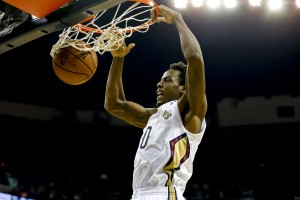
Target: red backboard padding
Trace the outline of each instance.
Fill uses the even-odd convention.
[[[53,12],[65,4],[71,1],[72,0],[2,0],[5,2],[17,8],[35,16],[39,18],[42,18]]]

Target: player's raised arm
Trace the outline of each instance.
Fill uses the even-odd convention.
[[[181,14],[163,5],[159,5],[159,15],[156,22],[164,22],[170,24],[175,24],[179,34],[181,44],[181,48],[184,56],[187,62],[186,82],[185,87],[186,92],[179,101],[179,106],[181,110],[185,110],[185,108],[188,108],[188,113],[184,113],[185,117],[183,120],[186,126],[190,131],[195,133],[199,132],[201,127],[201,123],[205,116],[207,110],[207,106],[205,90],[206,86],[205,81],[205,76],[204,63],[201,49],[198,41],[195,36],[191,31],[184,21]]]
[[[130,124],[140,128],[144,128],[146,124],[148,119],[155,109],[147,109],[140,105],[136,103],[126,100],[124,91],[123,87],[122,74],[123,68],[124,58],[130,51],[135,45],[133,43],[126,46],[125,43],[117,50],[111,51],[113,58],[108,77],[106,86],[105,99],[105,103],[104,107],[109,113],[125,121]]]

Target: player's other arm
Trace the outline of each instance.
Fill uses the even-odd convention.
[[[145,127],[149,118],[155,111],[155,109],[148,109],[136,103],[126,100],[124,91],[123,87],[122,76],[124,57],[129,53],[130,49],[134,47],[134,43],[127,46],[124,44],[120,49],[112,52],[113,58],[112,62],[108,76],[106,87],[105,98],[105,102],[104,106],[107,111],[111,114],[134,126],[141,128]]]
[[[207,104],[205,91],[206,87],[205,78],[204,62],[200,45],[194,35],[188,27],[182,18],[181,14],[174,15],[174,22],[178,30],[180,38],[182,51],[187,62],[188,68],[187,66],[186,81],[186,96],[191,114],[198,116],[202,120],[203,120],[207,110]]]
[[[189,109],[185,116],[184,123],[187,129],[194,133],[198,133],[201,129],[201,125],[206,113],[207,109],[207,103],[205,91],[206,84],[205,83],[205,77],[204,62],[200,45],[194,35],[183,20],[181,15],[177,14],[174,18],[174,22],[178,30],[180,38],[182,51],[187,62],[186,85],[186,92],[183,98],[185,99],[181,102],[187,102],[187,105],[183,105],[188,107]]]

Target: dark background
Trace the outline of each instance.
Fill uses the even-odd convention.
[[[186,194],[188,199],[223,199],[238,199],[254,197],[256,199],[291,199],[295,196],[300,196],[298,154],[300,122],[292,123],[269,124],[223,127],[218,124],[216,108],[218,103],[225,98],[235,98],[242,99],[253,96],[263,96],[267,98],[278,95],[288,95],[295,98],[299,95],[300,49],[300,10],[293,7],[291,1],[286,1],[286,10],[281,12],[271,12],[264,7],[253,9],[243,4],[234,10],[211,11],[206,8],[188,8],[180,11],[187,24],[200,42],[205,62],[207,90],[209,124],[195,160],[194,174],[188,186]],[[49,107],[62,110],[64,116],[47,121],[35,120],[2,114],[0,120],[1,127],[0,148],[1,170],[10,172],[19,179],[20,189],[35,198],[50,199],[49,194],[57,193],[57,199],[63,199],[63,193],[68,194],[70,200],[75,193],[81,194],[83,199],[129,199],[131,194],[131,184],[134,156],[142,130],[126,125],[111,125],[110,120],[103,107],[106,80],[111,60],[110,54],[98,55],[99,64],[96,73],[87,83],[76,86],[66,84],[59,80],[53,71],[50,53],[53,44],[57,41],[59,32],[55,32],[0,55],[1,64],[0,97],[2,101]],[[181,52],[179,39],[175,25],[154,24],[146,33],[136,33],[127,39],[127,43],[133,42],[137,45],[126,58],[124,66],[124,86],[127,99],[138,102],[143,106],[150,107],[155,104],[156,94],[156,84],[170,63],[184,60]],[[81,123],[76,119],[75,112],[81,109],[96,111],[92,123]],[[162,3],[172,6],[171,1],[156,1]]]

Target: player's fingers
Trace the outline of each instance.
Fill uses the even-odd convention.
[[[156,9],[154,7],[151,11],[150,15],[151,19],[155,20],[157,17]]]
[[[132,43],[128,45],[127,48],[129,50],[131,50],[134,46],[135,48],[135,43]]]
[[[157,23],[164,22],[165,22],[165,18],[163,17],[158,17],[156,21]]]
[[[125,51],[125,55],[127,55],[135,45],[135,43],[132,43],[128,45]]]

